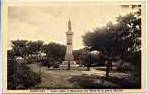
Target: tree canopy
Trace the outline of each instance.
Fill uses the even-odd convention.
[[[136,13],[131,13],[124,16],[121,16],[117,17],[117,23],[113,24],[112,22],[108,23],[105,27],[99,28],[97,28],[93,31],[95,32],[89,32],[83,36],[83,39],[84,45],[89,47],[93,50],[98,50],[106,56],[106,57],[111,58],[126,58],[123,56],[131,56],[135,53],[140,52],[141,48],[141,18],[138,16],[141,16],[136,14]]]
[[[51,61],[60,61],[64,60],[64,58],[66,50],[66,46],[64,45],[63,45],[56,43],[52,42],[48,44],[44,44],[42,48],[42,50],[45,54],[46,53],[47,58]]]

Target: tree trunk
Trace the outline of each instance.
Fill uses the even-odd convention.
[[[50,67],[50,64],[47,65],[49,70]]]
[[[15,63],[13,67],[14,67],[14,73],[15,73],[13,77],[15,78],[13,78],[14,84],[14,89],[17,89],[17,82],[18,78],[17,73],[17,65],[18,67],[16,57],[14,57],[14,63]]]
[[[70,61],[68,61],[68,70],[70,70]]]
[[[109,78],[110,69],[111,71],[112,69],[112,62],[113,61],[109,60],[108,61],[106,64],[106,80],[110,79]]]
[[[106,80],[110,79],[109,78],[109,74],[110,70],[109,72],[109,68],[110,67],[106,66]]]
[[[40,68],[39,71],[39,75],[41,79],[41,64],[39,64]]]
[[[90,67],[88,65],[87,67],[87,71],[90,71]]]
[[[87,70],[90,71],[90,60],[87,65]]]

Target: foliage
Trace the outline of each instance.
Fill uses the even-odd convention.
[[[38,74],[34,73],[25,63],[18,63],[16,62],[16,58],[12,58],[13,54],[14,53],[9,53],[13,51],[9,50],[8,53],[8,58],[7,67],[8,71],[7,69],[8,75],[7,73],[8,78],[7,76],[8,80],[7,78],[8,82],[8,89],[25,89],[32,88],[41,81],[41,79]]]
[[[129,62],[131,62],[134,66],[135,64],[135,69],[134,69],[132,74],[134,79],[134,81],[135,79],[139,84],[141,80],[140,76],[141,78],[141,9],[138,9],[142,6],[133,6],[134,8],[139,7],[135,12],[127,14],[127,15],[117,17],[117,23],[113,24],[112,22],[109,23],[105,26],[101,28],[97,28],[93,31],[95,32],[89,32],[83,36],[83,41],[85,46],[88,46],[92,50],[96,50],[100,51],[101,54],[103,54],[104,58],[109,61],[112,60],[123,60]],[[137,78],[139,80],[136,80]]]
[[[40,84],[35,87],[37,89],[43,89],[41,88],[50,89],[73,89],[73,88],[72,84],[68,84],[60,83],[54,83],[56,82],[52,83],[53,82],[50,83]]]
[[[74,76],[68,80],[72,83],[78,84],[77,85],[77,86],[83,89],[107,89],[110,88],[108,89],[116,88],[120,88],[120,86],[116,84],[109,82],[105,81],[104,78],[103,78],[99,76],[93,75],[89,75],[83,74],[85,75],[75,76]]]
[[[94,56],[88,51],[87,50],[83,51],[83,52],[80,56],[81,62],[82,60],[82,65],[86,66],[88,71],[89,71],[92,64],[93,62],[94,64],[94,59],[95,61]]]
[[[66,49],[66,47],[67,46],[56,43],[51,42],[51,43],[43,45],[42,50],[45,54],[46,52],[46,56],[49,63],[55,62],[56,61],[60,62],[64,60],[65,53]],[[51,65],[53,65],[52,63]]]
[[[111,58],[122,58],[127,60],[128,57],[133,55],[141,50],[141,39],[140,41],[141,33],[141,19],[135,16],[136,15],[131,13],[121,17],[123,16],[119,16],[117,19],[117,24],[114,24],[110,23],[106,26],[101,28],[97,28],[93,31],[95,32],[89,32],[83,36],[83,40],[84,44],[94,50],[98,50],[106,56],[104,57]]]
[[[15,40],[10,42],[12,42],[12,48],[14,52],[14,55],[17,56],[26,57],[24,56],[28,55],[27,47],[26,46],[28,41],[26,40]]]
[[[19,57],[25,58],[29,56],[30,54],[32,57],[33,54],[38,55],[39,53],[40,51],[41,53],[41,49],[43,45],[43,41],[37,40],[39,41],[34,41],[20,40],[15,40],[11,41],[12,43],[12,50],[14,51],[14,55],[18,57],[21,56]]]
[[[75,59],[76,61],[81,67],[83,64],[86,68],[88,64],[88,66],[94,66],[92,67],[99,66],[104,66],[105,65],[104,61],[105,62],[103,57],[99,52],[95,50],[96,51],[90,51],[90,49],[86,47],[78,50],[74,50],[73,53],[74,57],[74,61]],[[90,62],[90,63],[87,62],[91,61]]]
[[[43,45],[43,41],[37,40],[39,41],[30,41],[27,43],[27,47],[30,55],[34,54],[38,54],[41,50]]]
[[[75,62],[76,61],[80,61],[81,59],[80,60],[80,55],[82,55],[83,51],[83,49],[78,49],[80,50],[74,50],[73,53]]]

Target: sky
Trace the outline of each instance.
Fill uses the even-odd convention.
[[[82,37],[86,32],[91,31],[95,28],[105,26],[109,21],[115,22],[117,17],[120,15],[124,15],[128,13],[132,10],[126,8],[122,8],[120,5],[116,4],[111,4],[91,3],[65,3],[61,2],[63,3],[53,3],[55,4],[50,3],[45,5],[30,5],[32,4],[17,6],[18,5],[9,6],[8,9],[8,48],[10,48],[11,44],[11,40],[21,39],[32,40],[42,40],[46,43],[53,42],[61,43],[62,44],[66,44],[66,34],[65,34],[68,29],[68,21],[70,17],[72,30],[74,34],[73,37],[73,49],[78,49],[83,47]]]

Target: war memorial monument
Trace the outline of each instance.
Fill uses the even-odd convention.
[[[66,40],[67,44],[66,42],[66,48],[65,61],[64,60],[60,66],[66,68],[66,69],[75,68],[79,66],[76,62],[75,60],[74,62],[73,49],[73,34],[71,26],[71,22],[69,18],[68,25],[68,31],[66,33]]]

